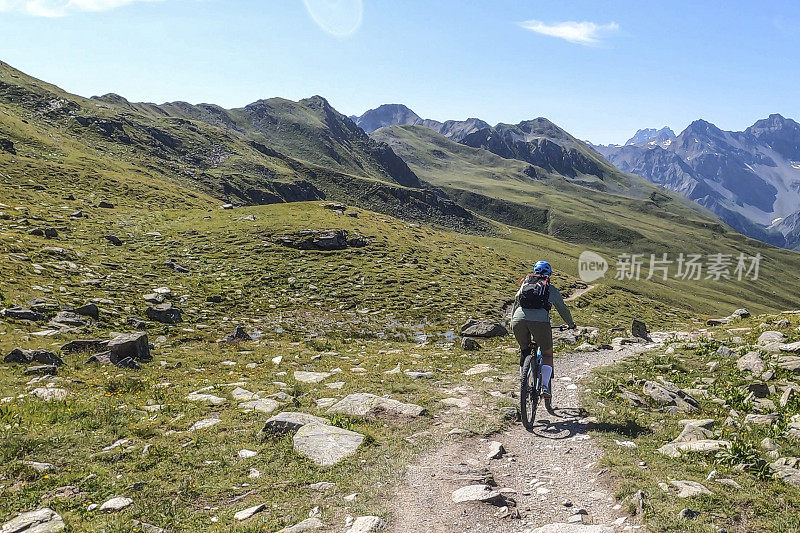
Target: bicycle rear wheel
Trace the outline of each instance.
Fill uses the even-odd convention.
[[[520,395],[521,409],[521,417],[523,425],[528,431],[532,431],[539,400],[540,397],[539,392],[540,369],[538,368],[536,355],[532,354],[526,358],[523,366]]]

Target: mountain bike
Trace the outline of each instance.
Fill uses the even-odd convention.
[[[533,342],[530,346],[531,350],[529,355],[525,358],[522,369],[520,396],[521,417],[523,425],[528,431],[532,431],[537,409],[543,386],[541,375],[543,360],[541,350],[537,343]],[[546,408],[550,411],[551,405],[551,399],[545,399]],[[552,326],[551,329],[565,330],[566,326],[562,325],[560,326]],[[553,377],[551,376],[551,384]]]

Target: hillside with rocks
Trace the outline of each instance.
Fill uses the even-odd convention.
[[[88,99],[66,93],[2,64],[0,68],[0,467],[0,532],[67,531],[345,531],[352,533],[417,526],[418,531],[548,531],[569,527],[598,532],[674,526],[672,494],[655,492],[663,480],[634,478],[648,499],[640,512],[629,504],[628,468],[609,437],[646,449],[668,445],[680,411],[644,398],[640,386],[706,418],[713,433],[729,416],[746,426],[747,416],[768,416],[780,454],[759,471],[790,479],[795,465],[791,431],[794,403],[779,404],[793,382],[791,358],[797,340],[795,314],[776,315],[800,307],[797,254],[742,237],[677,195],[615,170],[591,180],[462,143],[422,125],[389,126],[367,134],[318,96],[298,102],[272,98],[232,111],[209,105],[131,103],[116,95]],[[508,308],[522,275],[542,256],[550,261],[579,328],[558,333],[554,413],[541,411],[534,434],[522,431],[518,419],[518,350],[508,331]],[[676,280],[615,280],[613,274],[588,284],[576,278],[578,257],[587,247],[611,257],[634,246],[649,253],[675,250],[690,239],[696,253],[739,252],[763,256],[759,284],[731,279]],[[706,513],[704,492],[686,505],[700,514],[690,524],[768,525],[762,508],[751,504],[752,515]],[[796,518],[794,485],[769,476],[768,494],[786,494],[785,516]],[[639,365],[628,383],[607,386],[601,365]],[[754,434],[732,460],[721,456],[713,465],[755,464]],[[624,405],[625,391],[640,397],[652,410],[630,412],[610,406]],[[718,358],[717,384],[702,382],[701,369]],[[747,489],[755,468],[724,474]],[[625,417],[654,417],[646,434]],[[675,482],[696,480],[699,470],[671,472]],[[757,317],[718,318],[745,305]],[[536,122],[549,135],[562,135],[545,122]],[[709,440],[736,442],[723,433]]]

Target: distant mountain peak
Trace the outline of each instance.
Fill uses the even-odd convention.
[[[677,137],[671,128],[665,126],[660,129],[652,128],[639,129],[633,137],[626,141],[625,145],[656,144],[662,145],[671,141]]]
[[[415,112],[403,104],[383,104],[375,108],[367,111],[359,117],[355,119],[356,124],[363,129],[367,134],[383,127],[394,125],[415,125],[420,124],[424,121]]]

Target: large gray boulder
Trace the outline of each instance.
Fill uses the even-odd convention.
[[[65,529],[65,525],[61,516],[50,508],[43,508],[33,511],[22,513],[9,521],[0,525],[0,533],[54,533],[59,532]]]
[[[461,329],[461,335],[464,336],[488,338],[506,336],[509,334],[508,330],[500,323],[488,321],[482,321],[471,319],[463,325]]]
[[[390,418],[415,418],[420,416],[425,413],[425,409],[419,405],[408,403],[403,403],[393,399],[381,397],[367,393],[354,393],[347,396],[329,408],[327,412],[343,414],[354,416],[375,417],[382,416]]]
[[[757,342],[761,345],[766,345],[774,343],[782,343],[786,339],[786,335],[778,331],[764,331],[759,337]]]
[[[142,362],[148,362],[152,360],[150,352],[147,334],[143,332],[127,334],[119,335],[108,342],[107,347],[110,353],[110,361],[115,365],[126,359]]]
[[[756,375],[761,375],[765,368],[765,364],[761,356],[758,352],[749,352],[737,360],[737,368],[741,371],[748,371]]]
[[[317,423],[310,423],[301,427],[295,434],[293,438],[293,447],[296,452],[311,459],[317,466],[332,466],[349,456],[353,455],[364,440],[364,435],[338,427]]]

